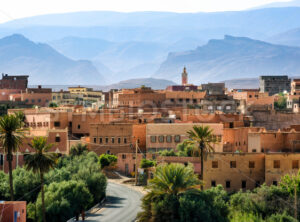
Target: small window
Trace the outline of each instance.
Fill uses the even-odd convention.
[[[245,189],[246,187],[246,180],[243,180],[242,183],[242,188]]]
[[[222,110],[222,106],[217,106],[217,110]]]
[[[124,144],[128,143],[127,142],[127,138],[124,138]]]
[[[151,136],[150,139],[152,143],[155,143],[156,141],[156,136]]]
[[[275,186],[279,185],[278,184],[278,183],[275,179],[272,184]]]
[[[236,161],[230,161],[230,168],[236,168]]]
[[[260,187],[260,181],[256,181],[255,184],[256,189],[258,187]]]
[[[255,168],[255,162],[253,161],[249,161],[249,168]]]
[[[3,154],[0,154],[0,165],[2,166],[4,162]]]
[[[172,136],[168,135],[166,138],[166,141],[169,143],[173,142],[172,141]]]
[[[274,160],[273,164],[273,168],[280,168],[280,160]]]
[[[218,161],[212,161],[212,168],[218,168]]]
[[[35,99],[32,99],[31,102],[34,103],[35,103]]]
[[[109,154],[110,154],[110,150],[107,150],[106,153]]]
[[[111,139],[111,143],[115,143],[115,138],[113,136]]]
[[[78,124],[77,129],[80,129],[81,128],[80,124]]]
[[[60,136],[56,136],[55,138],[55,142],[60,142]]]
[[[216,187],[216,182],[217,181],[213,180],[211,182],[211,187]]]
[[[126,159],[126,154],[122,154],[122,159]]]
[[[121,138],[118,138],[118,144],[122,143],[121,142]]]
[[[107,144],[109,140],[107,136],[105,139],[105,143]]]
[[[256,153],[256,149],[252,149],[252,152]]]
[[[226,181],[226,188],[230,188],[231,184],[230,181]]]
[[[227,104],[226,109],[227,110],[231,110],[231,106],[228,106]]]
[[[61,122],[58,121],[54,122],[54,127],[60,127],[60,123]]]
[[[41,99],[38,99],[39,104],[41,101]]]
[[[174,140],[176,143],[179,143],[181,139],[180,140],[180,135],[175,135]]]
[[[292,163],[292,169],[298,169],[299,167],[299,161],[297,160],[293,160]]]
[[[94,143],[98,142],[97,141],[97,138],[95,136],[93,139]]]
[[[101,136],[99,139],[99,143],[102,144],[103,142],[103,140]]]
[[[161,143],[165,142],[164,141],[164,136],[160,135],[158,138],[158,141]]]

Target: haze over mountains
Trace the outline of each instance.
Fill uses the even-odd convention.
[[[99,85],[116,83],[123,80],[155,77],[161,79],[167,79],[178,82],[183,66],[186,66],[193,82],[197,83],[238,78],[254,78],[260,75],[284,74],[299,75],[300,71],[298,63],[299,59],[300,43],[300,7],[284,7],[271,5],[266,5],[267,8],[233,12],[197,13],[145,12],[126,13],[112,12],[83,12],[37,16],[29,18],[15,20],[0,25],[0,37],[5,37],[17,33],[24,35],[27,39],[18,35],[0,40],[0,72],[6,72],[12,74],[30,74],[32,84],[44,83],[51,84],[86,84]],[[294,6],[298,4],[299,0],[288,3]]]

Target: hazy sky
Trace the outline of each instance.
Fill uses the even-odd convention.
[[[0,23],[19,18],[52,13],[56,13],[80,11],[101,10],[108,10],[125,12],[138,11],[163,11],[186,12],[194,12],[205,11],[203,12],[216,11],[242,10],[273,2],[283,1],[290,1],[288,0],[0,0]]]

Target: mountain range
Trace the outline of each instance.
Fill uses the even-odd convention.
[[[129,79],[154,78],[165,79],[180,82],[180,76],[183,66],[187,67],[189,73],[190,81],[197,83],[238,78],[254,78],[260,75],[288,74],[292,75],[299,74],[299,57],[300,37],[300,7],[284,7],[284,3],[277,5],[267,5],[262,8],[242,11],[202,13],[142,12],[125,13],[105,11],[81,12],[45,15],[15,20],[0,25],[0,44],[0,72],[12,74],[30,74],[32,84],[75,84],[96,85],[111,84]],[[288,6],[297,6],[299,0],[291,1]]]
[[[2,73],[17,74],[25,74],[30,75],[30,83],[35,84],[59,84],[63,83],[68,84],[85,84],[93,82],[97,82],[100,84],[104,84],[104,78],[93,65],[90,61],[84,60],[72,60],[59,53],[48,45],[40,43],[35,43],[25,38],[24,36],[15,34],[15,35],[10,36],[0,39],[0,69]]]
[[[261,75],[276,75],[280,74],[293,75],[298,75],[300,72],[300,47],[292,47],[272,44],[244,37],[235,37],[226,35],[222,40],[210,40],[206,45],[199,47],[194,50],[174,53],[170,53],[167,59],[160,67],[160,68],[154,76],[161,76],[168,79],[179,80],[178,71],[184,66],[188,67],[190,75],[191,82],[197,83],[213,81],[220,81],[237,78],[252,78]]]

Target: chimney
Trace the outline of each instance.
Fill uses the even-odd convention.
[[[187,80],[188,76],[188,75],[186,71],[186,67],[184,67],[182,75],[182,85],[187,85],[188,81],[188,78]]]

